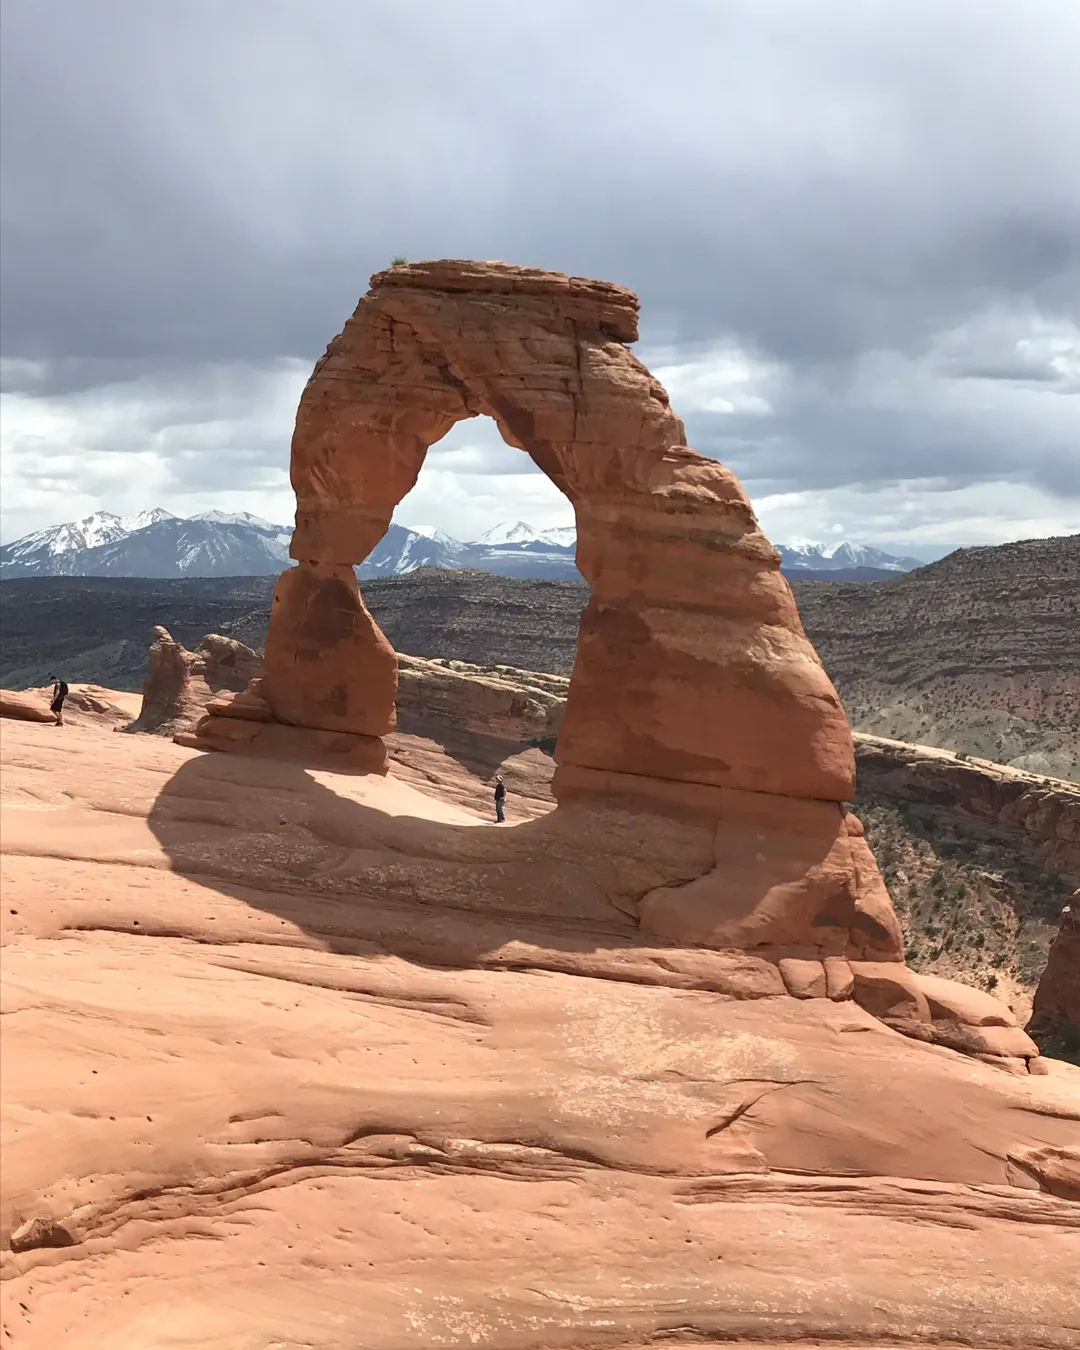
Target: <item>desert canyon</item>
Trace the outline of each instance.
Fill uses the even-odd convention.
[[[3,1343],[15,1349],[234,1350],[540,1350],[658,1346],[1062,1348],[1080,1346],[1080,1069],[1048,1056],[990,993],[908,968],[897,914],[851,802],[857,759],[846,712],[805,633],[778,558],[733,474],[692,450],[664,389],[628,349],[637,336],[637,297],[615,285],[503,264],[439,261],[380,272],[305,387],[292,446],[296,564],[277,581],[264,660],[221,637],[188,654],[159,629],[145,699],[76,688],[62,729],[36,694],[3,695]],[[571,679],[398,657],[367,612],[353,569],[380,540],[433,445],[456,420],[484,414],[570,498],[577,519],[578,565],[591,586]],[[1035,1015],[1066,1021],[1078,1015],[1075,906],[1062,928]],[[1075,866],[1072,806],[1048,827],[1047,858]],[[995,788],[987,812],[1037,799],[1020,776]],[[488,807],[497,771],[511,788],[507,824],[495,825]],[[904,772],[960,776],[937,763]]]

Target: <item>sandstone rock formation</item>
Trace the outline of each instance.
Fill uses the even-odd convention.
[[[339,620],[338,569],[360,562],[384,534],[396,505],[415,483],[427,449],[462,418],[490,414],[509,443],[525,450],[571,500],[578,518],[578,566],[591,585],[559,754],[568,767],[842,802],[851,788],[851,737],[839,701],[804,635],[775,553],[758,528],[748,501],[730,471],[690,450],[664,390],[626,347],[637,338],[637,300],[621,287],[501,264],[433,263],[393,268],[372,278],[372,289],[318,364],[301,401],[292,451],[292,476],[298,502],[292,552],[300,567],[282,577],[268,640],[266,691],[272,705],[291,698],[295,665],[278,666],[275,651],[302,645],[322,624],[324,642]],[[308,688],[308,725],[323,725],[318,706],[343,703],[349,729],[368,736],[389,722],[393,702],[388,686],[341,694],[346,675],[340,662],[321,662],[323,689]],[[325,596],[326,617],[311,617],[313,593]],[[292,596],[304,591],[303,611]]]
[[[642,924],[669,939],[782,945],[842,932],[841,949],[898,960],[898,929],[866,845],[843,809],[854,779],[851,735],[841,705],[803,631],[777,555],[759,529],[749,502],[729,470],[685,447],[685,432],[662,387],[627,349],[637,335],[637,299],[622,287],[502,264],[446,262],[396,267],[372,277],[372,288],[317,366],[298,407],[291,473],[298,504],[292,552],[299,565],[283,574],[275,591],[262,687],[276,724],[255,723],[244,746],[267,744],[279,723],[349,739],[356,757],[377,762],[375,742],[393,727],[396,673],[392,653],[365,611],[351,570],[375,545],[419,473],[427,448],[462,418],[490,414],[509,443],[525,450],[571,500],[577,517],[579,567],[592,586],[559,743],[558,797],[624,794],[690,810],[714,822],[719,855],[691,896],[656,896],[642,908]],[[768,848],[747,848],[747,829],[770,834]]]
[[[261,674],[262,662],[259,654],[236,640],[215,634],[204,635],[196,652],[188,651],[161,626],[156,626],[150,651],[142,706],[139,715],[127,729],[134,731],[174,732],[186,730],[203,715],[206,704],[220,691],[243,691],[250,680]]]
[[[290,468],[298,506],[291,552],[299,565],[284,572],[275,587],[257,715],[243,719],[235,702],[208,715],[182,743],[377,774],[388,770],[384,737],[394,728],[398,661],[364,605],[352,570],[384,535],[396,506],[414,484],[429,447],[461,419],[488,413],[509,443],[524,450],[571,500],[577,519],[577,564],[591,586],[559,738],[554,789],[566,830],[588,818],[596,803],[616,803],[646,840],[656,817],[679,821],[685,852],[667,866],[634,867],[619,848],[610,848],[605,902],[631,916],[640,931],[663,943],[752,952],[793,972],[789,991],[803,997],[849,987],[906,1034],[929,1041],[945,1037],[905,969],[878,969],[902,961],[902,933],[860,824],[844,805],[853,792],[854,749],[844,710],[803,630],[777,554],[759,529],[748,499],[729,470],[691,450],[665,391],[626,347],[637,337],[637,299],[622,287],[499,263],[438,262],[396,267],[372,277],[371,289],[314,370],[298,408]],[[972,1052],[992,1054],[1022,1070],[1038,1057],[1035,1045],[1014,1025],[1009,1036],[969,1037]]]
[[[1051,947],[1046,967],[1036,991],[1031,1018],[1027,1030],[1048,1054],[1059,1054],[1080,1064],[1080,889],[1070,905],[1063,910],[1058,933]]]
[[[462,1350],[734,1345],[1072,1350],[1078,1334],[1075,1275],[1080,1255],[1080,1070],[1049,1060],[1044,1076],[1015,1076],[921,1035],[978,1027],[985,1045],[1010,1032],[993,1001],[953,985],[918,981],[900,964],[671,946],[641,933],[631,912],[637,896],[692,872],[711,856],[712,831],[685,811],[638,810],[628,796],[587,798],[507,829],[387,776],[334,775],[287,762],[195,753],[160,737],[107,735],[89,722],[66,730],[9,721],[2,740],[3,1156],[0,1232],[5,1336],[20,1350],[311,1345],[324,1350]]]

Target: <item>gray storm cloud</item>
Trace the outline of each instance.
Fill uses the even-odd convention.
[[[885,350],[918,365],[941,337],[988,313],[1036,315],[1043,324],[1080,325],[1080,6],[1073,0],[1027,0],[1023,6],[972,0],[672,0],[549,0],[542,6],[506,5],[503,0],[228,0],[5,0],[2,54],[2,332],[8,382],[29,395],[62,395],[156,376],[183,385],[186,371],[318,356],[376,270],[396,255],[497,257],[617,280],[640,293],[649,343],[693,361],[728,339],[789,372],[768,417],[689,416],[698,444],[762,483],[825,486],[920,475],[1026,477],[1064,496],[1077,493],[1076,350],[1051,358],[1023,346],[1023,332],[956,340],[935,369],[978,403],[986,380],[1009,379],[1039,388],[1062,405],[1051,415],[1029,416],[1024,400],[1003,406],[1001,423],[987,430],[965,413],[963,398],[884,407],[852,395],[852,373],[868,355]]]

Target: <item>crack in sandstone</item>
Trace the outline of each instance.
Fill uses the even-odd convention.
[[[790,1087],[805,1085],[822,1086],[814,1080],[792,1080],[776,1083],[765,1087],[759,1093],[738,1105],[715,1125],[706,1131],[705,1137],[709,1139],[728,1129],[751,1110],[758,1102]]]

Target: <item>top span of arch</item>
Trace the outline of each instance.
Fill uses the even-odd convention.
[[[498,261],[438,260],[397,265],[371,275],[370,289],[375,294],[386,288],[401,288],[431,290],[449,294],[480,292],[495,295],[543,297],[564,317],[593,326],[627,344],[638,341],[639,298],[630,290],[617,284]]]

